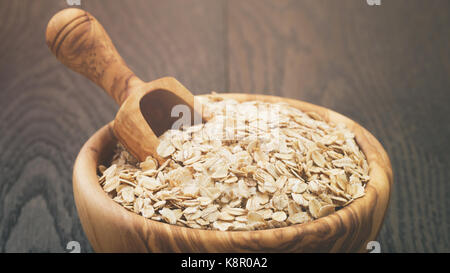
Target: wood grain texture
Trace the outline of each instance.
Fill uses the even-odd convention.
[[[382,252],[450,252],[450,173],[448,169],[450,161],[450,107],[450,52],[450,2],[446,0],[423,1],[419,0],[383,1],[380,7],[370,7],[362,0],[298,0],[294,1],[244,0],[215,1],[201,0],[177,1],[135,0],[131,2],[116,0],[82,0],[82,7],[102,22],[122,56],[141,79],[146,81],[170,75],[177,78],[197,95],[211,90],[273,94],[307,101],[330,108],[357,121],[378,138],[388,152],[394,171],[394,187],[388,213],[379,237]],[[113,119],[117,108],[113,100],[84,78],[63,67],[48,51],[43,37],[48,20],[60,9],[67,7],[63,0],[32,1],[0,1],[0,252],[41,251],[62,252],[69,240],[79,241],[83,252],[92,250],[81,228],[74,203],[71,182],[71,173],[75,157],[84,142],[99,128]]]
[[[171,128],[178,117],[172,117],[172,110],[179,104],[190,108],[192,122],[195,115],[194,108],[201,105],[189,90],[173,77],[167,77],[156,79],[146,83],[137,77],[129,68],[116,49],[113,43],[103,27],[89,12],[78,8],[68,8],[60,11],[51,18],[46,30],[46,43],[51,51],[64,65],[88,78],[99,86],[116,101],[120,107],[114,121],[113,129],[118,139],[138,160],[143,161],[150,155],[162,165],[167,159],[160,157],[156,151],[159,144],[158,137]]]
[[[330,1],[326,0],[286,1],[253,0],[243,1],[227,1],[228,26],[229,86],[230,91],[274,94],[307,101],[330,108],[355,120],[376,136],[387,150],[392,162],[395,178],[392,200],[386,222],[379,237],[382,252],[421,252],[450,251],[450,188],[448,167],[450,163],[450,108],[447,104],[450,99],[450,1],[383,1],[380,7],[370,7],[363,1]]]
[[[101,24],[90,14],[86,11],[75,8],[68,8],[59,12],[52,17],[49,22],[46,31],[46,41],[47,45],[53,54],[66,66],[90,79],[104,90],[116,101],[118,105],[121,105],[129,95],[133,87],[144,84],[128,67],[125,62],[118,53],[109,36],[106,32]]]
[[[77,209],[85,232],[96,252],[257,252],[365,252],[368,242],[375,240],[381,227],[388,204],[392,185],[392,168],[387,154],[379,142],[365,129],[353,121],[337,113],[322,107],[300,101],[272,96],[241,94],[227,94],[223,97],[232,98],[242,102],[256,100],[275,103],[283,102],[306,112],[317,112],[325,121],[344,124],[354,133],[357,142],[366,156],[370,169],[369,174],[371,178],[366,187],[365,195],[337,212],[308,223],[273,229],[254,231],[242,231],[228,232],[196,229],[181,227],[147,219],[125,209],[111,199],[103,190],[98,181],[97,171],[100,164],[104,164],[112,157],[111,152],[117,144],[111,125],[107,125],[93,135],[84,145],[76,159],[73,176],[74,192]]]
[[[96,130],[112,120],[118,108],[114,101],[88,80],[61,65],[47,48],[44,33],[49,20],[57,11],[67,7],[65,1],[58,0],[41,2],[24,0],[12,1],[0,1],[0,50],[0,218],[0,252],[25,251],[64,252],[67,242],[74,240],[80,242],[82,252],[88,252],[92,249],[83,232],[75,208],[72,187],[72,169],[75,158],[82,145]],[[102,21],[120,53],[134,72],[142,79],[149,80],[169,75],[175,76],[193,90],[224,89],[222,31],[216,21],[222,21],[221,3],[210,1],[134,1],[133,6],[124,1],[106,1],[82,1],[83,7]],[[156,35],[160,37],[158,41],[153,40]],[[131,32],[128,26],[134,26]]]
[[[116,115],[113,127],[116,136],[125,147],[139,160],[144,161],[149,155],[157,160],[162,165],[167,159],[160,156],[157,152],[157,148],[160,142],[158,137],[171,128],[178,118],[178,116],[172,116],[172,110],[177,106],[182,105],[188,107],[191,114],[190,118],[191,122],[197,119],[197,123],[201,123],[203,119],[194,109],[201,110],[200,103],[191,92],[173,77],[164,77],[141,85],[131,89],[131,95],[126,99]]]

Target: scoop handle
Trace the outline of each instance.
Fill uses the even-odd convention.
[[[109,36],[99,22],[90,14],[84,10],[73,8],[69,8],[60,11],[52,17],[48,24],[46,32],[46,43],[54,55],[64,64],[71,69],[85,76],[102,88],[120,105],[125,101],[133,87],[144,84],[128,67],[115,48]]]

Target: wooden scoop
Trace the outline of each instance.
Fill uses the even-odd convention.
[[[172,126],[180,117],[171,117],[181,113],[190,115],[187,120],[192,124],[206,121],[201,117],[201,105],[187,89],[173,77],[166,77],[146,83],[139,79],[128,67],[116,50],[111,40],[105,30],[95,18],[87,12],[79,9],[70,8],[61,11],[54,15],[47,26],[46,37],[47,45],[56,57],[69,68],[87,77],[107,92],[121,106],[114,121],[113,129],[116,136],[123,145],[139,160],[144,161],[150,155],[157,159],[160,164],[165,161],[155,152],[159,142],[158,137]]]

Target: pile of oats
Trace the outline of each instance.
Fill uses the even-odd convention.
[[[150,219],[192,228],[220,230],[254,230],[280,227],[308,222],[330,214],[364,195],[365,186],[369,179],[369,167],[364,155],[356,143],[353,134],[341,124],[329,124],[314,113],[306,113],[282,103],[273,104],[256,101],[241,103],[212,95],[201,99],[206,111],[212,118],[205,124],[194,125],[180,130],[170,130],[161,136],[157,151],[160,156],[167,157],[167,161],[159,167],[156,160],[150,157],[139,163],[119,144],[110,167],[100,166],[99,183],[112,199],[129,210]]]

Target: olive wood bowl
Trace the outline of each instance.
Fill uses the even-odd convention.
[[[293,225],[281,228],[253,231],[225,231],[203,230],[177,226],[147,219],[127,210],[112,200],[103,190],[98,182],[97,171],[99,164],[108,164],[113,156],[114,149],[118,141],[113,133],[112,122],[106,125],[98,131],[84,144],[77,157],[73,172],[73,187],[76,206],[85,233],[96,252],[366,252],[368,242],[375,240],[381,227],[388,206],[393,177],[389,158],[382,146],[372,134],[355,122],[344,116],[326,108],[297,100],[272,96],[235,93],[237,94],[219,94],[226,98],[231,98],[241,101],[257,100],[269,102],[284,102],[301,110],[316,112],[326,120],[336,123],[344,123],[355,134],[357,142],[368,159],[370,179],[366,186],[366,194],[345,207],[327,216],[308,223]]]

